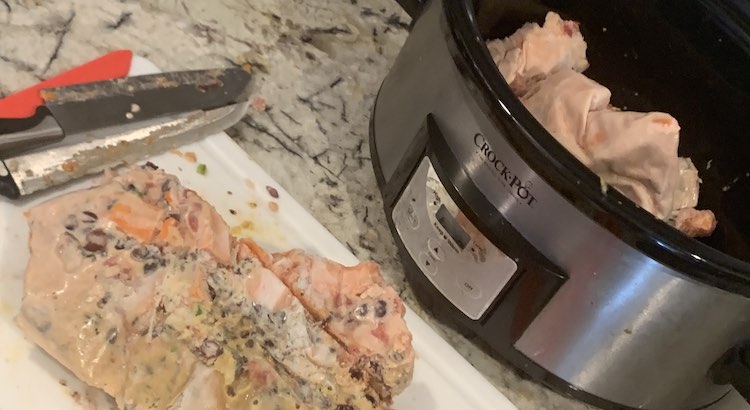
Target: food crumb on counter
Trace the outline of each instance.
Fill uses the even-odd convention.
[[[261,112],[266,111],[267,106],[266,105],[265,98],[257,96],[259,97],[254,97],[252,103],[252,108],[257,112]]]
[[[138,104],[132,103],[134,104],[131,104],[130,110],[132,113],[136,113],[140,111],[140,106]]]
[[[184,152],[183,158],[190,162],[194,163],[197,162],[197,158],[195,153],[193,152],[186,152],[185,154]]]
[[[233,209],[229,209],[229,213],[233,215],[235,215],[238,213]]]
[[[242,233],[255,228],[255,226],[253,222],[249,220],[245,220],[247,221],[244,221],[238,225],[231,227],[230,232],[233,235],[237,236],[241,236]]]
[[[184,159],[189,162],[193,163],[197,162],[197,157],[195,153],[190,151],[186,152],[183,152],[179,150],[175,149],[174,149],[169,152],[180,157]]]
[[[271,212],[277,212],[279,208],[278,204],[275,202],[271,201],[270,203],[269,201],[268,207]]]
[[[270,186],[266,186],[266,189],[271,197],[275,198],[279,198],[278,190],[275,188]]]
[[[233,195],[233,192],[229,190],[227,192],[228,195]]]
[[[206,165],[201,163],[196,168],[196,172],[201,175],[206,175],[207,173],[207,167]]]
[[[257,208],[257,203],[250,201],[248,202],[248,206],[252,209]]]
[[[59,384],[62,386],[67,386],[68,384],[66,380],[64,379],[59,379]]]
[[[127,112],[125,115],[126,119],[130,120],[134,118],[134,116],[132,112]]]

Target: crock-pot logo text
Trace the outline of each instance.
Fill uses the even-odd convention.
[[[474,136],[474,143],[479,148],[479,152],[487,163],[491,165],[497,172],[500,177],[507,185],[513,195],[520,201],[531,207],[537,201],[531,190],[531,181],[523,181],[514,173],[509,169],[491,148],[482,134],[476,133]]]

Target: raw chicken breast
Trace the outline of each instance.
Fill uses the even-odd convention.
[[[576,22],[562,20],[558,14],[551,12],[546,15],[544,24],[540,27],[537,23],[528,23],[507,38],[489,41],[487,45],[494,60],[500,71],[514,90],[521,93],[531,81],[545,77],[550,74],[563,69],[570,69],[581,72],[589,66],[586,57],[586,45]]]
[[[16,322],[26,335],[85,382],[111,394],[120,408],[135,409],[371,409],[387,407],[391,397],[380,394],[381,387],[360,376],[359,348],[370,352],[371,346],[341,343],[334,332],[329,333],[269,267],[271,257],[251,241],[237,241],[214,209],[194,192],[181,187],[176,178],[147,167],[133,169],[94,188],[68,194],[36,206],[28,212],[31,255],[25,278],[25,296]],[[395,321],[383,330],[387,333],[409,332]],[[410,343],[403,355],[413,356]]]
[[[679,126],[674,118],[666,114],[653,112],[649,113],[626,112],[611,110],[590,111],[587,121],[587,127],[580,144],[590,159],[589,167],[607,184],[615,188],[646,210],[661,219],[666,219],[673,213],[674,197],[680,177],[677,149],[679,138]]]
[[[522,98],[523,104],[540,123],[570,152],[585,165],[591,166],[591,159],[588,153],[582,148],[581,143],[586,132],[588,116],[591,111],[607,109],[611,95],[608,89],[579,73],[568,69],[554,73],[534,85],[527,95]]]
[[[699,187],[697,171],[689,159],[677,157],[680,127],[676,119],[663,112],[642,113],[621,111],[610,105],[611,91],[580,73],[589,67],[585,56],[586,45],[575,22],[561,20],[556,13],[548,13],[543,27],[533,23],[527,24],[506,39],[488,41],[487,46],[500,72],[528,110],[568,151],[600,177],[603,186],[612,186],[635,203],[658,218],[668,222],[689,236],[708,236],[716,226],[715,215],[709,211],[696,211]]]

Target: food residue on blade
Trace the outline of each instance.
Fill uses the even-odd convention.
[[[78,162],[74,160],[69,160],[62,164],[62,169],[67,172],[72,172],[79,168],[78,167]]]

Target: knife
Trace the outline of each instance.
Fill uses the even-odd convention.
[[[0,118],[0,195],[15,198],[67,182],[73,179],[126,163],[136,162],[143,157],[155,154],[224,130],[241,119],[249,106],[250,74],[243,70],[234,68],[157,74],[43,89],[40,93],[45,105],[38,107],[33,117],[20,119]]]

